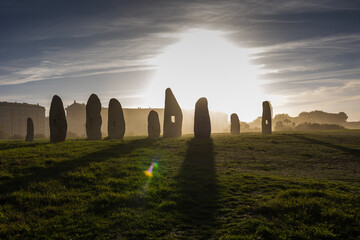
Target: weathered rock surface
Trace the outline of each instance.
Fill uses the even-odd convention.
[[[52,143],[65,141],[67,132],[67,123],[65,115],[65,113],[62,101],[60,97],[56,95],[54,95],[51,103],[49,115],[50,135],[50,142],[53,142]]]
[[[112,98],[109,103],[108,114],[108,135],[109,139],[123,139],[125,132],[125,121],[122,107],[119,101],[113,98]]]
[[[240,122],[237,114],[233,113],[232,115],[231,113],[231,128],[230,130],[231,134],[235,135],[239,135],[240,133]]]
[[[165,92],[165,100],[164,117],[163,136],[166,138],[173,138],[180,137],[182,134],[182,126],[183,116],[182,111],[175,97],[170,88],[167,88]]]
[[[30,117],[28,118],[27,119],[27,132],[26,136],[25,141],[30,142],[34,140],[34,128],[33,121]]]
[[[263,104],[262,122],[262,133],[265,134],[271,134],[272,132],[272,109],[271,105],[269,101],[264,101]]]
[[[101,140],[102,136],[101,129],[102,119],[100,114],[101,110],[101,103],[97,95],[92,93],[88,100],[86,106],[86,132],[88,140]]]
[[[195,105],[194,127],[194,132],[195,138],[210,138],[211,132],[211,126],[210,117],[208,109],[208,104],[207,99],[203,97],[198,100]]]
[[[148,119],[148,137],[151,139],[158,139],[160,135],[160,123],[158,113],[155,111],[153,110],[149,112]]]

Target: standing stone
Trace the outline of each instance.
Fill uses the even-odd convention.
[[[271,134],[272,132],[272,109],[271,105],[269,101],[264,101],[263,104],[262,122],[262,133],[265,134]]]
[[[164,118],[163,137],[173,138],[180,137],[182,134],[182,127],[183,115],[180,106],[179,106],[177,101],[170,88],[167,88],[165,92],[165,99]]]
[[[67,123],[65,115],[65,113],[62,101],[60,97],[56,95],[54,95],[54,96],[51,103],[49,116],[50,134],[50,142],[54,143],[59,142],[65,141],[66,136],[67,132]]]
[[[230,130],[232,135],[239,135],[240,133],[240,124],[239,119],[237,114],[233,113],[232,115],[231,113],[231,128]]]
[[[151,139],[158,139],[160,135],[160,124],[159,117],[157,112],[152,110],[149,114],[148,117],[148,137]]]
[[[34,139],[34,128],[33,121],[29,116],[27,119],[27,134],[25,140],[25,141],[30,142],[32,142]]]
[[[109,139],[123,139],[125,132],[125,123],[123,111],[122,107],[119,101],[113,98],[112,98],[109,103],[108,114],[108,135]]]
[[[211,132],[211,125],[209,113],[208,108],[208,104],[207,99],[203,97],[199,99],[196,103],[195,107],[194,126],[194,132],[195,138],[210,138]]]
[[[88,140],[101,140],[102,136],[101,129],[102,119],[100,114],[101,110],[101,104],[99,99],[96,94],[91,94],[91,95],[88,100],[86,106],[86,132]]]

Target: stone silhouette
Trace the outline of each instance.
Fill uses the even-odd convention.
[[[182,126],[183,116],[182,111],[177,101],[170,88],[167,88],[165,92],[165,102],[164,115],[164,119],[163,136],[166,138],[173,138],[180,137],[182,134]]]
[[[122,107],[119,101],[113,98],[112,98],[109,103],[108,114],[108,135],[109,139],[123,139],[125,132],[125,121]]]
[[[30,117],[28,118],[27,119],[27,132],[26,136],[25,141],[30,142],[34,140],[34,126],[33,121]]]
[[[60,97],[56,95],[54,95],[54,96],[51,103],[49,116],[50,134],[50,142],[53,142],[52,143],[65,141],[66,136],[67,132],[67,123],[65,115],[65,113],[62,101]]]
[[[240,124],[239,119],[237,114],[233,113],[232,115],[231,113],[231,127],[230,131],[232,135],[239,135],[240,133]]]
[[[149,114],[148,117],[148,137],[151,139],[158,139],[160,135],[160,124],[159,117],[157,112],[152,110]]]
[[[88,100],[86,106],[86,132],[88,140],[101,140],[102,136],[101,129],[102,119],[100,114],[101,110],[101,103],[99,99],[96,94],[91,94],[91,95]]]
[[[211,132],[211,126],[210,117],[208,109],[208,104],[207,99],[203,97],[199,99],[196,103],[195,107],[194,126],[194,132],[195,138],[210,138]]]
[[[262,133],[265,134],[271,134],[272,132],[272,109],[271,105],[269,101],[264,101],[263,104],[262,122]]]

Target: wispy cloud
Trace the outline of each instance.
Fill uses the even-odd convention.
[[[360,33],[353,33],[355,34],[341,35],[335,35],[319,38],[314,38],[297,41],[283,43],[266,47],[262,49],[267,52],[272,51],[281,51],[297,49],[318,48],[322,49],[327,48],[336,49],[342,52],[344,51],[359,50],[352,45],[347,45],[347,44],[356,42],[360,45]]]
[[[261,66],[261,78],[264,89],[269,93],[290,98],[300,96],[310,99],[306,94],[318,96],[321,103],[321,96],[336,94],[341,96],[332,101],[352,100],[358,102],[358,93],[349,90],[360,78],[360,30],[357,23],[360,12],[360,1],[312,0],[282,0],[266,1],[262,0],[186,1],[155,1],[151,3],[147,1],[93,1],[87,3],[64,1],[45,1],[17,2],[5,0],[0,3],[2,37],[0,41],[0,91],[11,85],[23,86],[27,84],[37,86],[39,81],[54,84],[54,81],[64,81],[68,79],[91,79],[108,74],[116,74],[156,69],[151,60],[163,51],[169,45],[177,41],[177,36],[182,32],[192,28],[206,28],[226,32],[228,40],[241,47],[250,47],[257,50],[252,63]],[[121,87],[128,89],[130,82],[123,81]],[[335,93],[336,87],[343,93]],[[293,104],[298,101],[288,101]]]
[[[297,87],[300,84],[307,84],[309,89],[313,87],[312,83],[316,83],[316,81],[322,81],[326,80],[333,81],[333,79],[345,79],[357,77],[360,79],[360,71],[357,62],[360,61],[360,34],[351,34],[349,35],[338,35],[321,38],[313,38],[299,41],[289,42],[262,48],[262,52],[256,55],[255,63],[262,65],[264,69],[268,69],[273,70],[269,73],[265,73],[262,77],[266,83],[295,83],[299,84],[293,86]]]
[[[354,106],[358,106],[360,103],[360,95],[358,94],[360,91],[360,83],[359,79],[352,79],[339,86],[334,86],[328,87],[324,86],[320,87],[314,89],[301,92],[297,94],[292,95],[288,95],[284,104],[278,107],[277,112],[287,112],[295,116],[296,115],[303,111],[322,110],[332,112],[336,112],[345,111],[349,116],[349,121],[354,121],[360,119],[360,113],[357,111],[353,111]],[[344,81],[339,79],[337,80]]]

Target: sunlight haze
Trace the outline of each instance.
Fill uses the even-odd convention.
[[[166,88],[170,87],[174,92],[182,108],[192,109],[197,99],[201,97],[207,97],[210,110],[223,111],[229,114],[236,112],[241,116],[242,120],[250,121],[257,117],[261,111],[261,103],[264,98],[262,91],[257,78],[259,66],[252,65],[250,62],[251,54],[254,54],[254,50],[238,47],[225,39],[225,33],[218,31],[199,29],[194,29],[178,34],[179,41],[165,48],[162,54],[157,57],[154,62],[158,66],[152,83],[149,89],[149,100],[150,106],[163,106],[163,95]]]

